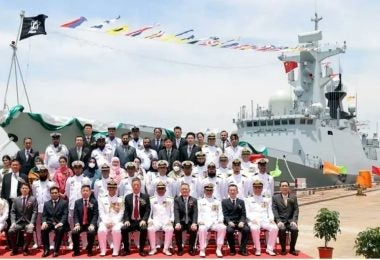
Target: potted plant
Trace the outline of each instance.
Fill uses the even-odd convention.
[[[376,227],[378,228],[369,228],[366,230],[359,233],[356,238],[355,243],[356,255],[362,255],[366,258],[380,258],[380,227]]]
[[[341,232],[340,227],[339,212],[330,210],[326,208],[321,208],[315,217],[314,232],[316,238],[324,239],[325,243],[324,247],[318,247],[319,253],[320,258],[332,258],[333,247],[328,247],[328,243],[332,239],[336,240],[337,232]]]

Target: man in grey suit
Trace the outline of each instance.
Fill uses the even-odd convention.
[[[159,151],[158,158],[160,160],[165,160],[169,163],[168,172],[169,172],[172,170],[173,162],[177,160],[179,160],[179,151],[173,148],[173,141],[169,138],[168,137],[164,139],[164,144],[165,148]]]
[[[28,248],[33,237],[33,233],[37,216],[38,203],[35,197],[29,195],[31,190],[28,183],[22,183],[20,188],[21,192],[21,196],[17,197],[13,202],[10,215],[11,219],[11,225],[8,234],[10,241],[12,251],[11,254],[12,256],[17,254],[17,237],[19,232],[23,230],[27,233],[24,242],[23,251],[23,255],[25,256],[29,255]]]
[[[33,149],[32,146],[32,138],[28,137],[24,137],[24,149],[22,149],[16,153],[15,159],[17,159],[20,163],[21,167],[20,172],[26,175],[28,175],[29,171],[35,166],[34,162],[36,157],[39,156],[39,152]]]
[[[299,255],[295,248],[296,243],[298,235],[298,226],[297,224],[299,212],[297,197],[289,191],[289,181],[280,181],[280,193],[273,196],[272,206],[275,222],[277,223],[279,230],[279,237],[281,248],[280,255],[286,255],[286,233],[287,229],[291,234],[290,245],[290,254],[295,255]]]
[[[121,137],[122,145],[116,147],[115,151],[114,156],[119,158],[121,167],[123,167],[124,168],[126,163],[129,162],[133,162],[134,160],[137,156],[136,149],[130,145],[129,144],[129,137],[128,133],[125,133],[121,135]]]

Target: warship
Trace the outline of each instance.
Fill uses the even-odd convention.
[[[380,148],[377,133],[371,138],[366,134],[360,132],[356,111],[355,96],[347,96],[347,87],[343,84],[342,73],[334,73],[332,65],[328,58],[346,53],[346,43],[332,47],[324,48],[325,44],[321,44],[322,32],[317,26],[322,19],[316,14],[311,20],[314,24],[314,31],[298,34],[298,47],[283,53],[277,58],[284,63],[288,79],[289,87],[279,89],[269,100],[268,109],[258,106],[255,110],[251,101],[251,115],[246,106],[241,106],[237,118],[232,120],[236,124],[241,141],[249,143],[256,147],[266,147],[272,169],[277,162],[282,174],[279,178],[287,179],[291,181],[302,180],[303,185],[309,187],[315,187],[355,183],[359,170],[369,170],[373,166],[379,165]],[[341,172],[330,172],[326,167],[327,163],[341,170]],[[347,112],[343,108],[344,100],[348,104]]]

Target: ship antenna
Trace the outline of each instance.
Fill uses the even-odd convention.
[[[311,21],[314,22],[314,30],[317,31],[318,29],[318,23],[324,18],[322,17],[318,17],[318,15],[316,11],[315,13],[315,18],[311,18]]]
[[[11,64],[8,76],[6,89],[4,99],[4,104],[3,109],[4,111],[7,107],[7,97],[9,86],[10,80],[12,73],[13,72],[15,76],[16,92],[17,98],[17,104],[20,104],[19,98],[18,83],[18,75],[20,75],[21,80],[24,90],[28,104],[30,112],[32,112],[32,111],[29,99],[24,80],[19,62],[17,55],[17,46],[21,32],[25,11],[21,11],[20,16],[20,24],[18,30],[17,36],[15,41],[12,41],[10,45],[13,51],[11,62]]]

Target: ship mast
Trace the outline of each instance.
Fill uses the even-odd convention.
[[[12,76],[12,72],[14,74],[17,102],[18,106],[20,103],[19,94],[18,77],[20,77],[23,87],[29,108],[30,112],[32,112],[32,111],[27,91],[20,65],[17,54],[17,46],[21,32],[25,11],[21,11],[20,16],[20,23],[17,35],[16,40],[11,42],[10,46],[12,49],[13,53],[12,55],[10,68],[7,81],[6,89],[4,97],[4,101],[3,110],[5,110],[9,108],[7,102],[7,96],[9,88],[11,76]]]

